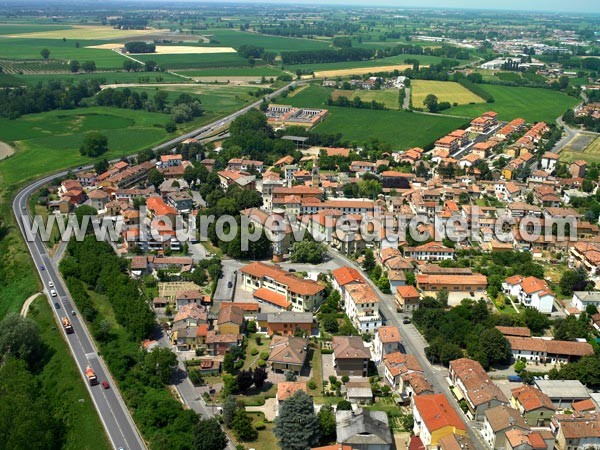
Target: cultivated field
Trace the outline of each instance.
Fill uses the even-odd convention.
[[[321,71],[321,70],[314,72],[315,77],[326,78],[331,78],[354,75],[362,75],[364,74],[381,72],[397,70],[402,71],[413,66],[402,64],[400,65],[377,66],[354,68],[345,69],[325,70]],[[290,66],[288,68],[293,68],[296,66]],[[309,78],[312,76],[308,76]]]
[[[565,110],[574,106],[579,102],[577,98],[571,97],[563,93],[548,89],[540,88],[512,87],[485,84],[479,85],[495,98],[495,103],[482,103],[471,105],[461,105],[445,110],[442,114],[458,115],[471,117],[475,117],[489,110],[497,111],[500,120],[511,120],[517,117],[521,117],[529,122],[541,121],[554,122],[556,118],[563,114]]]
[[[14,149],[9,145],[3,142],[0,142],[0,160],[1,160],[10,156],[14,153]]]
[[[135,59],[145,62],[150,60],[154,61],[162,67],[168,69],[183,69],[188,68],[192,69],[215,68],[238,67],[248,66],[248,61],[240,56],[236,53],[216,53],[212,54],[152,54],[136,55]]]
[[[389,109],[399,109],[399,89],[387,89],[385,90],[351,90],[347,91],[343,90],[334,90],[331,95],[334,100],[342,96],[344,96],[350,100],[351,100],[358,96],[364,102],[368,102],[375,101],[384,104]]]
[[[13,75],[5,80],[8,85],[23,84],[34,85],[40,82],[57,81],[59,80],[68,83],[77,83],[82,80],[100,80],[101,84],[146,83],[184,83],[189,81],[182,77],[166,72],[157,72],[153,73],[145,72],[96,72],[92,73],[85,73],[35,74]],[[3,80],[0,75],[0,86],[3,86]]]
[[[439,102],[445,102],[462,104],[477,103],[483,103],[484,100],[459,84],[454,82],[447,82],[424,80],[412,80],[410,89],[412,98],[413,107],[423,107],[423,102],[427,95],[432,94],[437,96]]]
[[[464,125],[465,120],[451,117],[425,115],[402,111],[384,110],[374,110],[327,106],[327,99],[332,90],[313,85],[301,91],[295,96],[277,100],[281,103],[297,106],[325,108],[329,110],[329,116],[315,128],[315,131],[327,134],[334,134],[341,133],[344,139],[358,143],[363,143],[375,139],[388,143],[394,148],[405,149],[415,146],[426,146],[451,131]]]
[[[230,47],[206,47],[196,46],[178,45],[169,46],[163,45],[156,45],[154,54],[203,54],[226,53],[236,53],[236,50]],[[118,50],[124,48],[125,44],[123,43],[107,43],[86,47],[88,48],[99,49]],[[148,53],[141,53],[141,55],[149,55]],[[134,55],[140,55],[140,54],[131,53]]]
[[[591,162],[598,163],[600,162],[600,137],[595,137],[594,135],[586,134],[580,134],[575,138],[561,151],[560,156],[561,161],[570,162],[577,160],[584,160],[591,163]]]
[[[240,67],[236,68],[207,69],[199,70],[178,70],[177,73],[187,77],[233,77],[259,77],[264,76],[268,78],[271,77],[276,77],[283,74],[284,72],[278,68],[268,67]]]
[[[2,28],[3,35],[7,37],[14,37],[32,39],[108,39],[115,39],[133,36],[142,36],[154,34],[158,32],[167,32],[170,30],[158,30],[154,29],[140,30],[122,30],[113,28],[109,26],[96,26],[74,25],[67,28],[62,27],[58,29],[52,29],[41,31],[18,32],[19,25],[15,25],[16,30],[11,34],[4,34],[6,29]],[[27,26],[31,29],[34,27]]]
[[[329,47],[329,42],[325,42],[312,39],[270,36],[252,32],[241,31],[230,29],[221,29],[208,30],[202,33],[211,39],[212,45],[219,46],[230,46],[237,49],[242,45],[252,45],[262,47],[266,50],[275,52],[305,50],[315,50],[324,49]]]
[[[374,72],[390,71],[394,70],[394,66],[398,67],[403,66],[397,70],[403,70],[410,67],[412,68],[412,64],[408,65],[404,62],[408,59],[415,59],[419,60],[421,66],[426,66],[430,64],[436,64],[441,62],[444,58],[424,55],[397,55],[397,56],[361,61],[335,62],[331,63],[319,63],[290,65],[285,68],[293,72],[297,70],[319,72],[319,73],[345,69],[370,68],[369,72]]]

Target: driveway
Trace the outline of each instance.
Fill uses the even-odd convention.
[[[278,414],[278,409],[277,400],[274,398],[267,398],[264,405],[260,406],[248,406],[245,408],[247,412],[262,412],[264,415],[266,420],[271,422],[274,421]]]
[[[333,354],[322,354],[322,372],[323,380],[328,380],[330,375],[337,376],[335,369],[333,365]]]

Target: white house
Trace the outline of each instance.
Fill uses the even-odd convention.
[[[343,298],[346,313],[356,328],[362,333],[369,333],[373,334],[382,324],[382,320],[379,311],[379,301],[374,291],[365,283],[354,283],[346,286],[345,295]]]
[[[555,297],[553,293],[549,288],[546,282],[535,277],[523,277],[519,275],[515,275],[506,279],[502,285],[504,293],[516,298],[525,306],[534,308],[543,313],[548,314],[552,313]]]
[[[382,326],[376,331],[373,343],[372,352],[373,359],[377,364],[388,354],[400,351],[401,343],[401,336],[399,330],[396,326]]]
[[[594,305],[597,309],[600,305],[600,292],[594,291],[575,291],[572,298],[571,305],[576,308],[580,311],[585,311],[588,305]]]
[[[559,159],[560,158],[558,154],[553,153],[549,152],[545,152],[547,153],[544,153],[541,159],[540,165],[542,169],[548,172],[552,172],[555,169]]]

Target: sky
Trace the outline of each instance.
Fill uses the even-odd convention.
[[[473,0],[359,0],[324,0],[320,1],[314,0],[227,0],[227,2],[245,2],[263,2],[296,5],[307,4],[339,4],[375,6],[380,5],[402,7],[447,8],[484,9],[517,10],[554,12],[600,13],[600,0],[495,0],[491,1]]]

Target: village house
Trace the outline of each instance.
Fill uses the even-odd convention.
[[[517,410],[505,405],[500,405],[486,410],[484,415],[482,435],[489,447],[493,449],[500,448],[505,448],[506,434],[507,432],[516,428],[525,431],[529,431],[530,427]]]
[[[373,334],[382,324],[382,320],[379,311],[379,300],[376,294],[368,284],[364,283],[354,283],[346,286],[345,295],[343,299],[346,313],[348,317],[356,328],[362,333],[369,333]]]
[[[474,444],[469,437],[457,434],[449,434],[440,439],[438,444],[439,446],[439,450],[477,450]]]
[[[468,409],[467,415],[473,419],[478,421],[483,419],[485,411],[500,405],[507,405],[509,401],[498,387],[491,380],[479,362],[466,358],[462,358],[450,362],[449,371],[449,376],[454,387],[453,392],[459,400],[465,399]]]
[[[336,411],[336,439],[340,446],[335,449],[347,447],[351,449],[370,450],[391,450],[393,443],[393,438],[389,426],[387,414],[384,412],[359,408],[355,411]]]
[[[290,336],[300,331],[306,336],[311,335],[314,320],[312,313],[308,312],[303,313],[288,311],[281,311],[270,313],[262,313],[257,316],[257,320],[258,324],[262,330],[266,330],[269,336],[275,335]]]
[[[405,286],[398,286],[396,289],[396,296],[395,296],[397,305],[400,312],[412,312],[416,310],[419,306],[420,294],[414,286],[409,285]]]
[[[234,185],[241,189],[245,190],[254,191],[256,186],[256,176],[250,174],[245,172],[238,172],[234,171],[225,170],[217,172],[221,186],[225,191],[231,186]]]
[[[575,178],[581,177],[579,178],[581,178],[585,177],[587,166],[587,162],[584,160],[576,160],[569,165],[569,173]]]
[[[345,391],[345,398],[351,403],[355,405],[367,405],[373,403],[373,392],[370,381],[350,381],[345,383],[343,388]]]
[[[511,406],[520,412],[530,426],[547,426],[555,412],[556,408],[550,398],[540,390],[528,385],[524,385],[511,390],[512,395],[510,400]]]
[[[291,336],[280,336],[274,335],[270,344],[270,352],[268,360],[271,368],[274,372],[283,373],[289,371],[300,374],[305,363],[308,350],[308,339]]]
[[[308,392],[307,383],[303,381],[294,381],[292,382],[281,382],[277,384],[277,391],[276,398],[278,410],[281,406],[283,402],[287,400],[295,394],[296,392],[301,391]]]
[[[232,304],[222,303],[219,312],[217,320],[217,328],[220,334],[233,334],[237,335],[242,333],[244,322],[244,314],[242,309]]]
[[[556,168],[558,161],[560,157],[559,155],[551,152],[547,152],[542,155],[540,165],[541,169],[549,172],[553,172]]]
[[[583,312],[587,310],[588,306],[596,307],[596,308],[600,307],[600,292],[596,291],[575,291],[572,298],[571,302],[571,306],[577,309],[578,311]]]
[[[556,414],[552,420],[552,428],[556,435],[556,441],[555,446],[556,450],[569,450],[590,449],[600,446],[600,417],[598,413],[588,413],[586,414]]]
[[[551,432],[544,430],[537,431],[525,430],[516,427],[505,432],[505,436],[506,450],[552,450],[554,447],[554,438]]]
[[[412,258],[418,261],[435,261],[450,260],[454,258],[455,250],[445,246],[436,242],[431,242],[415,247],[407,247],[403,248],[403,254],[405,258]]]
[[[588,342],[565,341],[540,338],[533,338],[510,336],[505,336],[509,342],[514,360],[523,359],[527,361],[542,363],[559,364],[575,361],[586,355],[590,355],[594,353],[592,346]]]
[[[477,133],[484,134],[489,132],[497,123],[497,112],[489,111],[472,120],[470,124],[470,131]]]
[[[502,285],[503,292],[517,299],[524,306],[533,308],[545,314],[550,314],[553,310],[555,295],[549,288],[545,281],[532,276],[527,277],[523,277],[519,275],[515,275],[505,279]]]
[[[272,304],[282,309],[291,309],[296,312],[312,311],[318,307],[323,299],[324,286],[310,279],[304,279],[283,270],[275,265],[271,265],[260,262],[254,262],[241,268],[240,272],[242,276],[242,288],[247,291],[252,292],[254,297],[260,302],[264,301]]]
[[[487,276],[475,273],[470,275],[434,275],[416,274],[417,287],[423,291],[438,292],[445,289],[450,292],[456,292],[467,293],[468,297],[470,292],[484,292],[487,286]]]
[[[427,393],[433,393],[433,388],[424,376],[423,370],[421,366],[414,355],[397,352],[387,354],[384,358],[384,377],[391,388],[409,397],[413,395],[419,395]]]
[[[243,339],[243,335],[229,334],[219,334],[215,332],[215,330],[208,331],[205,341],[205,344],[208,354],[214,356],[221,355],[225,355],[232,347],[241,345]]]
[[[364,345],[361,336],[332,336],[332,342],[334,367],[338,376],[348,375],[349,376],[359,376],[366,377],[368,372],[368,367],[370,359],[370,352]]]
[[[262,172],[264,163],[261,161],[250,160],[250,159],[244,157],[242,158],[233,158],[229,160],[227,165],[226,170],[238,172],[251,172],[253,171]]]
[[[412,410],[414,421],[414,434],[420,438],[424,446],[428,449],[435,449],[442,438],[446,436],[454,434],[463,435],[467,435],[467,429],[465,424],[455,410],[449,403],[444,394],[434,394],[430,395],[418,395],[413,397]]]
[[[575,242],[569,249],[570,253],[574,260],[574,264],[576,268],[581,268],[593,276],[598,273],[598,268],[600,265],[600,244],[593,242]]]
[[[401,349],[401,344],[402,340],[399,329],[395,326],[381,326],[376,330],[372,348],[373,360],[378,363],[388,354],[400,351]]]

